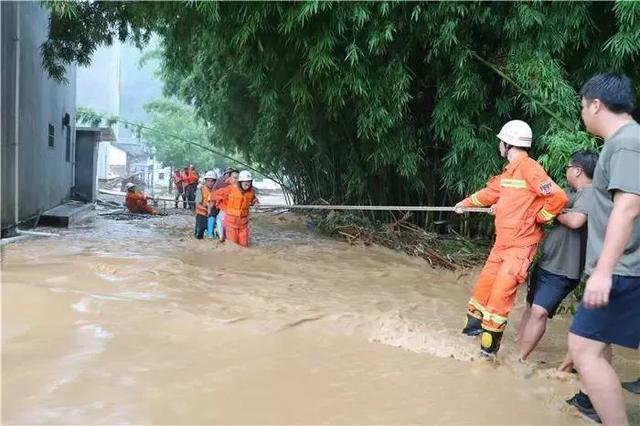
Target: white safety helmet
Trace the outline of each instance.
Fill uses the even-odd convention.
[[[135,187],[135,184],[131,182],[130,182],[126,184],[126,189],[129,190]]]
[[[248,171],[242,171],[239,173],[238,180],[239,182],[248,181],[253,181],[251,173]]]
[[[524,148],[530,148],[532,144],[532,131],[529,125],[525,122],[521,120],[511,120],[504,125],[497,136],[500,140],[509,145]]]
[[[218,176],[216,172],[214,171],[207,171],[204,176],[204,179],[218,179]]]

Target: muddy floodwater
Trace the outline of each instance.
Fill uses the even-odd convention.
[[[193,217],[180,215],[128,221],[99,217],[83,225],[59,232],[59,237],[27,239],[2,246],[2,424],[460,424],[587,424],[565,401],[578,387],[575,376],[554,371],[565,354],[569,317],[555,318],[530,364],[517,364],[513,336],[523,302],[513,315],[497,364],[478,359],[478,340],[461,335],[466,303],[477,271],[454,272],[435,270],[422,260],[376,247],[361,247],[327,239],[308,231],[303,220],[293,216],[261,214],[253,221],[251,249],[191,239]],[[638,377],[638,352],[616,348],[613,361],[622,380]],[[640,398],[625,393],[632,422],[640,424]]]

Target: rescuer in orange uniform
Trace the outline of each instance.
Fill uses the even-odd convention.
[[[249,208],[254,205],[258,205],[259,202],[252,187],[252,177],[249,171],[241,171],[234,183],[218,190],[213,193],[212,198],[215,203],[220,207],[225,209],[225,214],[224,223],[226,238],[227,239],[244,247],[248,246],[249,235],[248,220]]]
[[[147,200],[151,198],[143,193],[139,193],[135,191],[135,184],[131,183],[127,183],[126,187],[127,189],[127,194],[125,200],[125,204],[128,210],[132,213],[152,214],[153,215],[157,214],[157,211],[151,207],[147,205]]]
[[[195,200],[199,179],[199,175],[196,169],[193,165],[190,165],[185,176],[183,181],[184,189],[187,199],[189,203],[189,208],[194,212],[196,205]]]
[[[218,211],[215,207],[211,198],[214,185],[217,179],[217,173],[214,171],[207,171],[204,176],[205,184],[200,186],[196,195],[196,206],[195,229],[194,234],[196,239],[203,239],[205,232],[207,232],[209,237],[213,238],[213,230],[216,216]],[[208,222],[212,222],[210,227]]]
[[[481,352],[486,355],[493,355],[497,353],[507,321],[515,299],[517,286],[525,281],[531,262],[535,255],[537,247],[543,236],[542,224],[550,221],[561,212],[568,200],[563,190],[551,180],[539,163],[529,157],[528,152],[532,143],[532,131],[528,124],[519,120],[512,120],[505,124],[498,135],[500,155],[509,162],[500,175],[490,178],[486,187],[455,205],[457,214],[463,213],[465,207],[479,207],[494,206],[496,240],[485,266],[481,272],[468,305],[467,320],[463,333],[473,336],[481,334]]]
[[[228,186],[234,184],[238,177],[239,171],[232,167],[227,167],[224,171],[222,176],[217,180],[213,187],[214,192],[220,189]],[[226,200],[217,206],[219,210],[216,220],[216,227],[218,235],[220,241],[224,242],[225,238],[224,218],[225,214],[226,206]]]

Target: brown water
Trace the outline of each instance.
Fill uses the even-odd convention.
[[[517,364],[512,334],[507,333],[499,364],[477,359],[478,341],[459,334],[474,272],[459,274],[434,270],[420,260],[380,248],[351,246],[315,236],[292,217],[263,215],[254,219],[253,247],[249,249],[190,239],[192,217],[174,216],[120,222],[103,218],[82,227],[64,231],[60,238],[35,239],[2,246],[3,424],[212,424],[581,424],[585,422],[563,401],[577,389],[574,376],[554,372],[566,349],[567,318],[554,320],[534,359],[548,363]],[[615,361],[622,377],[629,380],[637,375],[637,352],[617,350]],[[633,421],[640,419],[638,400],[626,395]]]

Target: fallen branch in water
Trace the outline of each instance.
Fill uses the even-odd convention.
[[[408,222],[409,214],[405,214],[402,218],[388,224],[373,224],[363,217],[333,212],[319,219],[318,227],[327,233],[346,239],[349,244],[360,243],[366,245],[375,244],[403,252],[409,255],[422,258],[429,262],[434,267],[440,267],[453,270],[472,267],[482,264],[486,259],[488,251],[486,245],[473,241],[464,239],[459,234],[443,235],[428,232],[421,228]]]

